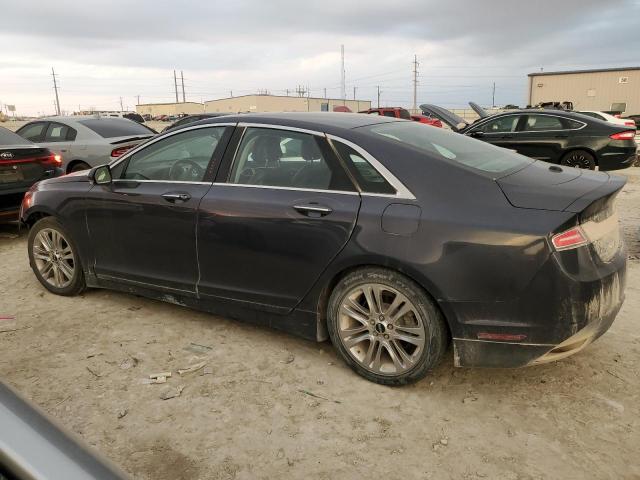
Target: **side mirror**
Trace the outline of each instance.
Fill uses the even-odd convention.
[[[102,165],[92,168],[89,172],[88,177],[91,182],[98,185],[104,185],[112,183],[112,178],[111,171],[109,165]]]

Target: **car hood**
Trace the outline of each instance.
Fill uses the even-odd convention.
[[[469,123],[454,113],[444,108],[431,104],[424,104],[419,107],[425,115],[437,118],[449,126],[453,131],[459,131],[467,127]],[[459,125],[464,123],[464,126]]]
[[[480,106],[474,102],[469,102],[470,107],[478,114],[480,118],[485,118],[489,116],[489,113],[488,113]]]
[[[82,182],[89,182],[88,176],[89,170],[79,171],[70,173],[65,175],[41,181],[40,183],[52,184],[53,183],[59,183]]]
[[[613,176],[603,172],[595,172],[569,167],[554,165],[540,161],[534,161],[525,168],[496,180],[508,200],[513,206],[521,208],[562,211],[580,212],[596,198],[620,189],[627,182],[623,177]]]

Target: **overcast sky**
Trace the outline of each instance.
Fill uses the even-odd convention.
[[[418,101],[463,108],[470,99],[487,106],[492,103],[492,84],[496,82],[496,104],[526,104],[527,74],[533,71],[640,65],[640,0],[477,0],[473,1],[387,0],[302,2],[285,0],[182,1],[83,0],[32,1],[2,2],[0,30],[0,103],[15,104],[19,114],[53,113],[52,66],[57,71],[62,110],[71,111],[91,107],[119,110],[121,96],[124,106],[134,110],[138,94],[142,103],[174,101],[173,69],[184,70],[186,97],[191,102],[264,91],[283,95],[301,85],[309,87],[312,96],[340,97],[340,44],[345,44],[347,97],[352,99],[355,86],[357,98],[376,101],[376,86],[381,86],[381,105],[412,106],[412,64],[414,53],[419,59]]]

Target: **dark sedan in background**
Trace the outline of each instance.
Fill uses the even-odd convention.
[[[20,219],[29,228],[28,257],[35,276],[49,292],[74,296],[88,287],[112,288],[274,327],[320,341],[330,338],[344,361],[363,377],[384,384],[403,384],[420,379],[441,359],[452,340],[456,366],[516,367],[560,359],[584,348],[610,327],[624,299],[626,256],[613,201],[626,180],[603,173],[549,165],[465,136],[413,122],[388,117],[343,113],[233,114],[206,120],[158,136],[108,165],[40,183],[25,196]]]
[[[38,146],[3,127],[0,127],[0,221],[14,221],[18,219],[18,211],[25,192],[37,181],[62,175],[62,158],[47,149]]]
[[[622,169],[632,166],[636,158],[635,130],[624,126],[617,126],[582,114],[559,110],[545,110],[537,109],[513,110],[493,115],[489,115],[476,105],[471,104],[481,118],[473,123],[469,123],[453,113],[436,105],[426,104],[419,106],[424,113],[439,118],[457,132],[505,148],[510,149],[532,158],[552,163],[593,170],[597,166],[601,171]]]

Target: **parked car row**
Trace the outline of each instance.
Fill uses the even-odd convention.
[[[88,287],[116,289],[285,330],[316,341],[330,338],[342,359],[359,374],[377,383],[397,385],[419,380],[441,360],[451,342],[456,366],[516,367],[558,360],[581,350],[609,329],[623,302],[626,256],[613,202],[626,181],[622,177],[553,165],[531,159],[468,136],[395,118],[346,113],[236,114],[212,118],[165,132],[123,154],[113,162],[82,172],[39,182],[25,195],[19,219],[29,228],[28,245],[29,262],[37,279],[51,294],[76,295]],[[519,111],[487,118],[468,128],[492,135],[494,123],[513,132],[540,125],[587,129],[588,121],[599,122],[593,129],[615,128],[585,116]]]

